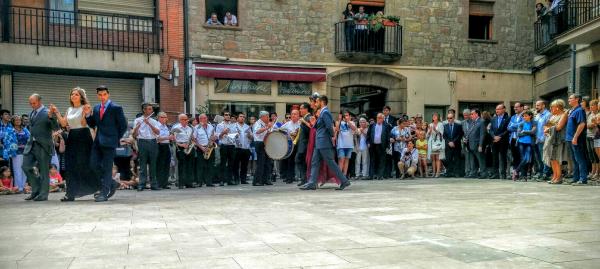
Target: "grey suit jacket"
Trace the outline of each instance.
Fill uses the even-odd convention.
[[[469,150],[477,152],[478,148],[478,147],[483,145],[485,134],[487,130],[486,131],[486,126],[484,126],[484,121],[480,118],[479,118],[474,122],[472,122],[472,125],[471,130],[469,130],[468,142]]]
[[[333,120],[332,116],[327,107],[322,110],[316,124],[316,132],[315,149],[324,149],[333,148],[332,138],[334,135],[333,124]]]
[[[34,142],[41,146],[50,157],[54,152],[54,144],[52,139],[52,135],[53,131],[58,130],[59,126],[56,117],[54,116],[51,118],[48,117],[48,110],[45,106],[36,116],[30,119],[30,124],[28,128],[31,134],[24,149],[24,154],[28,154],[31,150],[32,146]]]

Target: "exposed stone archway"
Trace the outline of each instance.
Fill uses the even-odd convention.
[[[392,114],[406,113],[407,107],[407,78],[400,74],[384,68],[358,67],[350,67],[333,72],[328,74],[327,83],[327,94],[330,98],[330,107],[333,112],[338,112],[340,109],[340,93],[342,88],[358,85],[378,87],[387,89],[387,98],[386,102],[392,109]]]

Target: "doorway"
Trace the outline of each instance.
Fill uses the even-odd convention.
[[[376,118],[377,113],[381,112],[386,103],[388,90],[381,87],[371,86],[357,85],[355,86],[350,86],[341,88],[340,97],[340,107],[342,111],[347,110],[354,115],[366,114],[368,118]]]

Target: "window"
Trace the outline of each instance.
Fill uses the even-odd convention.
[[[205,20],[207,25],[218,25],[220,24],[210,22],[212,13],[216,14],[218,22],[223,25],[232,26],[237,26],[240,24],[237,22],[238,10],[238,0],[205,0],[206,6],[206,16]],[[226,14],[228,11],[231,15],[230,18],[226,18]]]
[[[58,24],[74,24],[74,7],[75,9],[74,0],[49,0],[49,5],[51,10],[50,15],[49,14],[51,23]]]
[[[257,103],[235,102],[210,101],[209,108],[209,114],[216,115],[226,110],[236,114],[240,112],[244,112],[247,116],[246,118],[247,122],[251,117],[258,117],[259,112],[265,110],[263,111],[274,112],[275,110],[275,103]]]
[[[221,93],[244,94],[248,94],[271,95],[271,81],[263,81],[241,80],[234,80],[220,79],[216,79],[215,93]]]
[[[494,15],[493,8],[493,2],[487,2],[471,1],[469,7],[469,39],[492,40],[492,24]]]
[[[293,95],[310,96],[312,93],[312,83],[302,82],[297,82],[279,81],[278,84],[278,94],[281,95]]]

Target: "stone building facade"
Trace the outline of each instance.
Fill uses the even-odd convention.
[[[501,102],[508,103],[533,99],[531,68],[533,56],[533,35],[532,24],[535,20],[534,0],[481,0],[477,1],[459,0],[437,1],[381,0],[363,1],[385,6],[380,8],[385,14],[399,16],[402,28],[401,57],[385,63],[362,62],[350,61],[336,57],[336,38],[342,33],[337,33],[334,25],[341,21],[347,0],[311,1],[237,0],[239,27],[215,27],[204,24],[210,14],[206,0],[192,0],[189,5],[190,54],[198,64],[214,63],[234,65],[320,68],[326,71],[327,80],[312,83],[312,89],[330,95],[334,111],[344,106],[344,98],[348,98],[347,88],[354,86],[384,88],[386,102],[392,106],[393,113],[431,113],[435,111],[444,111],[449,107],[481,106]],[[265,98],[241,94],[220,95],[215,93],[215,78],[203,76],[201,72],[196,78],[196,104],[202,105],[213,102],[265,102]],[[484,40],[469,38],[470,17],[479,4],[486,6],[492,18],[488,29],[490,38]],[[281,96],[273,93],[268,99],[280,114],[292,103],[306,100],[305,96]],[[276,92],[278,83],[274,80],[272,89]],[[224,107],[214,107],[214,112]]]

